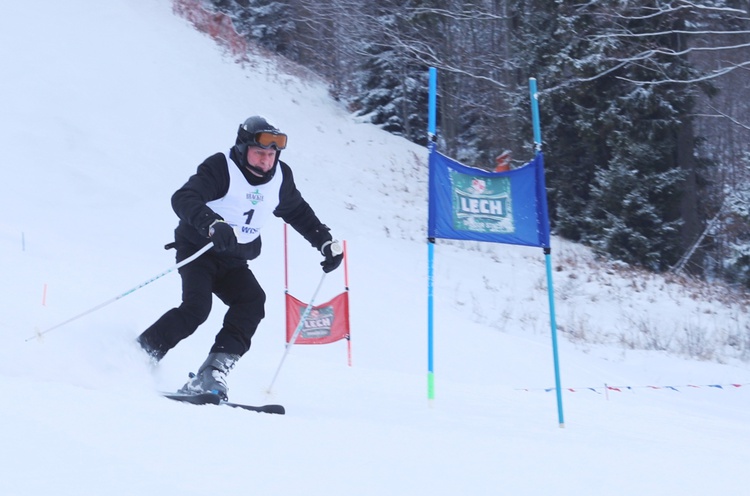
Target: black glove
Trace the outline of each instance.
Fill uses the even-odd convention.
[[[235,249],[237,245],[237,239],[233,229],[229,224],[222,220],[217,220],[209,227],[209,237],[214,244],[214,250],[217,252],[222,252]]]
[[[343,251],[337,241],[329,241],[324,244],[321,251],[325,258],[321,265],[325,273],[329,273],[339,267],[343,259]]]

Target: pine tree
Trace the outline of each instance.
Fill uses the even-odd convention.
[[[273,52],[293,60],[296,56],[293,42],[296,23],[290,0],[208,0],[215,8],[231,17],[238,32]]]
[[[550,184],[555,193],[556,223],[560,233],[585,242],[617,258],[661,271],[676,262],[682,251],[680,203],[687,171],[681,167],[686,156],[693,157],[693,145],[680,140],[681,133],[690,125],[690,113],[695,99],[687,86],[664,82],[669,79],[682,80],[693,74],[686,59],[666,54],[679,49],[679,39],[673,32],[682,20],[666,13],[654,16],[651,9],[614,1],[605,1],[561,9],[555,35],[565,43],[553,60],[554,69],[546,77],[553,88],[547,108],[553,113],[553,125],[546,132],[551,133]],[[665,55],[653,54],[663,49]],[[556,156],[556,150],[566,150]]]
[[[363,6],[369,21],[366,28],[367,35],[360,44],[360,53],[364,56],[356,71],[357,92],[351,100],[351,105],[359,116],[365,116],[373,123],[392,133],[403,136],[417,143],[426,144],[427,92],[427,66],[414,55],[415,43],[420,42],[414,35],[421,19],[410,10],[414,7],[411,2],[381,1]]]
[[[727,192],[724,208],[726,212],[723,216],[724,229],[723,230],[724,236],[732,239],[728,243],[730,253],[722,268],[728,280],[741,283],[750,289],[750,152],[743,157],[744,170],[741,176],[745,179]]]

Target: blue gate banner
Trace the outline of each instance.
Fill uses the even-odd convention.
[[[429,204],[428,237],[435,238],[470,240],[550,248],[550,233],[544,174],[543,154],[539,151],[533,160],[519,168],[504,172],[492,172],[466,166],[434,150],[429,155]]]

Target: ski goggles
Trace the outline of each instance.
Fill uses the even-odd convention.
[[[276,133],[269,131],[262,131],[251,134],[240,125],[239,134],[242,142],[247,143],[253,146],[258,146],[265,149],[272,147],[274,147],[278,150],[282,150],[286,148],[287,142],[287,135],[283,133]]]
[[[275,147],[278,150],[282,150],[286,148],[287,142],[287,135],[282,133],[263,132],[259,132],[254,135],[254,140],[260,147],[265,148]]]

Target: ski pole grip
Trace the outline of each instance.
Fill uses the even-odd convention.
[[[339,242],[335,240],[330,240],[332,241],[327,241],[321,246],[320,250],[321,254],[325,254],[324,249],[330,245],[331,249],[331,253],[334,257],[343,253],[343,249],[339,243]]]
[[[343,249],[339,242],[334,240],[331,244],[331,252],[334,257],[343,253]]]

